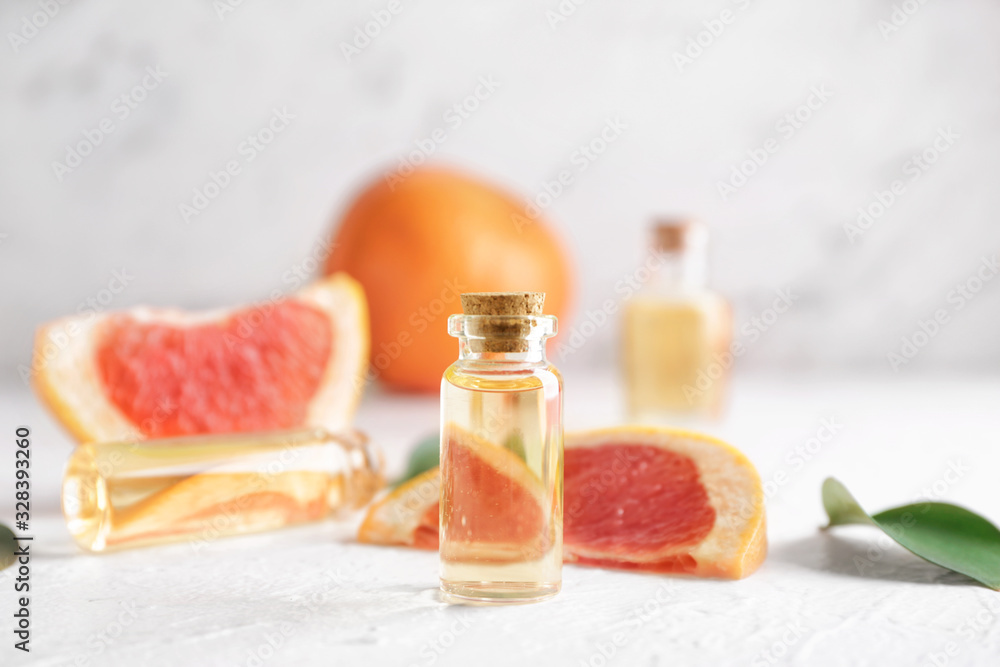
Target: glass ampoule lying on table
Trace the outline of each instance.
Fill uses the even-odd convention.
[[[63,511],[72,536],[81,547],[92,552],[181,540],[192,541],[262,531],[320,519],[365,505],[384,484],[381,458],[363,435],[355,431],[333,434],[321,429],[298,430],[78,445],[66,468],[62,489]]]

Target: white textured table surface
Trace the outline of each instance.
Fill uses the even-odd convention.
[[[14,597],[11,571],[0,574],[0,617],[4,617],[1,665],[504,665],[512,663],[586,665],[994,665],[1000,657],[1000,595],[927,564],[862,528],[820,534],[819,486],[825,475],[837,475],[872,510],[930,495],[962,503],[1000,521],[996,474],[1000,459],[1000,379],[814,381],[758,378],[739,381],[727,420],[711,429],[743,449],[757,465],[768,487],[770,555],[761,570],[742,582],[704,581],[565,567],[563,593],[544,604],[507,608],[450,607],[436,595],[436,554],[354,544],[352,527],[327,523],[264,535],[217,541],[197,552],[186,544],[91,557],[76,551],[55,511],[58,478],[70,444],[22,387],[9,387],[2,395],[1,489],[11,489],[13,427],[27,422],[34,430],[35,508],[31,582],[32,638],[30,656],[14,650],[10,631]],[[407,447],[436,426],[436,400],[370,395],[358,421],[382,443],[397,467]],[[620,410],[609,379],[568,376],[567,428],[613,424]],[[794,453],[818,433],[825,420],[837,423],[836,433],[813,454]],[[0,519],[10,521],[12,501],[0,500]]]

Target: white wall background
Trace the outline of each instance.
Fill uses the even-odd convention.
[[[345,3],[247,0],[220,16],[221,1],[68,1],[36,34],[24,33],[24,18],[41,11],[38,0],[5,0],[0,10],[0,318],[0,364],[10,371],[30,358],[31,334],[37,322],[73,312],[123,269],[134,278],[110,307],[150,304],[210,307],[259,298],[283,284],[282,275],[313,252],[354,190],[442,125],[444,111],[474,91],[480,77],[492,77],[500,86],[469,119],[449,131],[435,158],[471,168],[524,195],[535,195],[610,118],[620,118],[628,128],[548,209],[577,258],[580,313],[614,295],[613,283],[633,271],[641,255],[645,223],[654,212],[696,213],[715,227],[714,281],[736,303],[738,323],[767,306],[778,288],[792,288],[801,298],[745,355],[746,368],[860,369],[888,371],[886,355],[938,308],[954,309],[947,294],[1000,247],[996,213],[1000,204],[1000,6],[990,0],[906,3],[914,12],[898,30],[884,37],[878,25],[894,12],[890,0],[803,3],[786,0],[673,2],[588,0],[553,27],[546,15],[559,1],[401,0],[401,10],[365,49],[348,61],[341,48],[388,0]],[[998,279],[953,317],[906,370],[1000,370],[1000,286]],[[239,143],[265,125],[276,106],[296,115],[292,123],[190,224],[183,223],[177,207],[238,152]],[[940,128],[950,128],[960,136],[861,238],[850,244],[843,226],[902,174],[905,161],[932,145]],[[722,202],[715,184],[769,137],[779,137],[779,149],[737,194]],[[106,116],[116,129],[60,183],[51,165]],[[725,9],[733,20],[695,62],[679,71],[673,56]],[[806,100],[813,86],[825,86],[833,95],[791,138],[780,137],[775,123]],[[113,102],[140,82],[151,65],[168,75],[124,120],[115,115]],[[604,328],[574,361],[607,362],[611,357],[612,328]]]

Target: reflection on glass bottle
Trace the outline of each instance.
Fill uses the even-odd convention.
[[[98,551],[188,539],[192,543],[229,535],[261,531],[324,518],[342,510],[361,508],[384,485],[380,458],[360,432],[331,434],[318,428],[270,433],[200,436],[170,439],[80,445],[73,453],[65,471],[62,490],[63,511],[72,536],[83,549]]]
[[[630,417],[635,420],[682,423],[689,420],[719,416],[729,383],[729,364],[725,363],[732,336],[731,311],[726,299],[706,288],[707,230],[701,223],[679,220],[662,222],[654,226],[652,249],[660,265],[652,280],[626,304],[623,317],[622,355]]]

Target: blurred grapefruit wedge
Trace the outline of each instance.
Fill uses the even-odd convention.
[[[757,569],[766,556],[766,528],[763,491],[758,473],[742,453],[718,440],[686,431],[640,427],[623,427],[566,435],[564,490],[564,562],[620,569],[734,579],[745,577]],[[371,507],[359,534],[360,542],[437,549],[438,472],[435,468],[398,487]]]
[[[126,311],[67,318],[44,324],[37,332],[32,366],[35,391],[58,420],[81,442],[267,430],[315,425],[335,429],[349,425],[363,384],[369,346],[366,298],[359,284],[343,274],[335,274],[287,297],[246,307],[201,313],[141,307]]]

